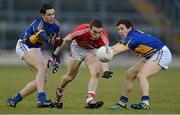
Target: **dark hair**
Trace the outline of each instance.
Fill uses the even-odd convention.
[[[130,20],[126,19],[119,19],[116,24],[116,26],[119,26],[121,24],[125,25],[127,29],[128,28],[133,27],[133,24]]]
[[[94,27],[93,26],[98,28],[102,28],[103,26],[102,21],[98,19],[93,19],[90,23],[90,28]]]
[[[45,14],[46,12],[46,10],[53,9],[55,8],[49,4],[43,4],[40,10],[41,15],[42,14]]]

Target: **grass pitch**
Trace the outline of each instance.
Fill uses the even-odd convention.
[[[68,85],[65,90],[63,99],[64,101],[64,105],[63,109],[50,108],[44,109],[37,108],[37,92],[34,93],[25,98],[24,98],[22,102],[18,103],[16,108],[11,108],[6,105],[6,99],[11,96],[15,95],[17,91],[19,91],[30,81],[34,79],[33,73],[25,66],[0,66],[0,114],[42,114],[42,113],[49,114],[98,114],[135,114],[133,113],[140,114],[173,114],[180,113],[180,70],[171,70],[163,71],[158,74],[151,79],[150,80],[150,87],[151,105],[152,109],[147,111],[141,110],[133,110],[128,107],[128,111],[113,111],[108,109],[114,104],[118,101],[119,96],[122,89],[126,69],[120,68],[114,68],[110,69],[115,73],[111,79],[105,79],[101,78],[100,83],[97,90],[96,99],[101,100],[105,103],[103,107],[99,109],[89,110],[84,109],[85,101],[86,100],[87,86],[90,76],[88,70],[84,68],[80,68],[79,72],[75,80]],[[48,74],[48,82],[46,88],[47,95],[50,99],[54,99],[55,95],[55,89],[59,80],[61,75],[65,74],[67,68],[63,67],[65,68],[61,68],[59,72],[53,75],[49,69]],[[132,92],[129,97],[129,104],[139,102],[140,98],[140,92],[139,87],[137,81],[136,82]]]

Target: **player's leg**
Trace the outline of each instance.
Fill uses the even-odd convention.
[[[30,49],[25,45],[23,44],[21,40],[18,40],[17,44],[16,45],[16,51],[17,55],[21,58],[20,59],[24,58],[22,57],[28,53],[28,49]],[[21,101],[26,94],[21,94],[21,92],[19,92],[15,95],[17,96],[14,96],[10,98],[9,98],[7,102],[10,107],[16,107],[16,104]]]
[[[36,80],[34,80],[30,82],[20,91],[20,93],[23,98],[36,91],[37,89],[37,87]]]
[[[37,88],[36,81],[34,80],[30,82],[20,91],[20,93],[23,98],[27,96],[37,90]],[[37,69],[35,69],[31,64],[30,66],[27,62],[26,65],[27,63],[28,67],[33,73],[35,76],[37,73]],[[25,62],[26,62],[26,61],[25,60]]]
[[[101,101],[96,101],[94,100],[95,96],[95,94],[99,81],[99,77],[102,69],[100,61],[98,60],[96,56],[89,56],[85,58],[85,63],[89,69],[91,76],[90,80],[89,81],[88,88],[88,92],[87,97],[86,104],[85,108],[98,108],[102,106],[103,104],[103,102]]]
[[[14,102],[15,105],[20,101],[26,96],[30,94],[36,90],[37,89],[37,85],[36,80],[34,80],[30,82],[18,93],[17,94],[17,95],[12,98],[9,99],[10,102],[10,100]],[[34,61],[34,57],[36,57],[36,55],[41,58],[43,56],[39,56],[39,54],[37,53],[33,53],[36,52],[36,51],[37,50],[33,51],[34,50],[30,51],[23,55],[22,59],[27,63],[28,66],[29,64],[30,69],[34,72],[32,73],[37,73],[38,70],[35,64],[33,64],[38,61],[35,60],[35,62]]]
[[[157,61],[152,61],[148,60],[143,66],[137,75],[137,78],[140,86],[141,92],[142,98],[141,96],[142,103],[138,104],[132,104],[131,107],[135,109],[149,109],[150,107],[149,103],[150,99],[149,94],[149,84],[148,79],[152,76],[156,74],[161,70],[162,70],[162,68],[158,63]]]
[[[141,90],[141,95],[149,95],[149,84],[148,79],[159,72],[161,69],[162,71],[162,67],[157,63],[159,62],[154,61],[150,61],[148,60],[144,65],[137,75],[137,79],[138,79]]]
[[[155,54],[149,59],[147,61],[137,75],[137,76],[141,90],[141,96],[142,94],[141,101],[143,101],[139,104],[132,104],[131,107],[135,109],[149,109],[150,107],[149,103],[150,99],[149,94],[149,84],[148,79],[155,74],[156,74],[161,70],[163,69],[161,68],[168,69],[168,65],[170,64],[172,57],[171,58],[171,53],[167,47],[165,46]]]
[[[64,89],[68,83],[72,81],[76,76],[78,71],[81,64],[81,61],[80,60],[76,60],[71,58],[69,60],[67,73],[61,77],[60,82],[57,89],[56,90],[55,106],[58,108],[62,108],[62,98]]]
[[[23,44],[24,43],[20,40],[18,40],[16,47],[16,51],[17,55],[27,63],[32,69],[32,71],[36,71],[33,73],[37,73],[36,78],[36,80],[31,82],[24,87],[20,92],[21,93],[17,93],[17,95],[13,98],[8,99],[8,104],[11,106],[15,107],[17,102],[21,101],[23,97],[28,95],[37,89],[38,89],[39,94],[37,94],[41,96],[38,96],[41,101],[44,101],[45,96],[46,98],[44,91],[44,84],[46,83],[41,81],[45,81],[46,77],[46,74],[47,68],[42,55],[40,49],[35,48],[29,49],[27,45]]]
[[[43,56],[40,50],[36,49],[32,49],[34,50],[29,51],[23,58],[25,62],[29,65],[31,65],[35,69],[37,70],[36,79],[35,78],[38,94],[38,107],[48,107],[50,104],[50,102],[46,100],[45,87],[46,78],[47,74],[47,67],[44,60]],[[35,88],[35,85],[34,86]]]
[[[118,103],[113,105],[111,108],[111,109],[116,110],[122,110],[127,108],[126,106],[128,102],[128,98],[129,94],[130,93],[132,88],[133,88],[134,80],[135,82],[136,76],[137,74],[145,63],[144,59],[142,60],[141,60],[138,62],[133,66],[127,70],[127,72],[123,87],[122,94],[119,98],[119,99]]]
[[[8,99],[8,104],[13,107],[15,107],[18,102],[19,102],[25,97],[37,90],[37,88],[36,81],[34,80],[30,82],[19,92],[17,92],[16,96],[14,96]],[[29,66],[30,70],[34,73],[38,72],[33,68],[34,67]]]
[[[34,80],[30,82],[20,91],[20,93],[23,98],[27,96],[37,90],[37,87],[36,80]],[[29,68],[34,74],[35,76],[37,74],[37,70],[33,67],[31,65],[27,64]],[[46,76],[46,80],[45,83],[47,80],[47,74]]]
[[[22,100],[23,98],[32,93],[35,91],[36,91],[37,86],[36,85],[36,81],[34,81],[36,80],[32,81],[26,85],[23,89],[14,96],[8,99],[8,105],[12,107],[16,107],[16,104]]]
[[[66,75],[63,76],[60,81],[59,87],[64,88],[67,84],[68,83],[72,81],[76,76],[80,66],[81,62],[82,61],[72,59],[71,57],[69,60],[68,67],[68,69]]]

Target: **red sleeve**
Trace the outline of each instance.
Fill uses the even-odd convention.
[[[109,39],[107,34],[105,30],[103,31],[102,32],[102,33],[100,37],[101,38],[98,42],[98,43],[100,47],[103,46],[109,46]]]
[[[90,24],[82,24],[77,27],[70,33],[72,38],[74,38],[85,33],[89,31],[88,29],[90,26]]]

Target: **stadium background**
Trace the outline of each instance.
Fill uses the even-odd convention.
[[[107,31],[112,45],[118,41],[119,37],[115,27],[115,22],[120,18],[130,18],[134,23],[135,27],[143,31],[154,35],[158,37],[169,47],[173,54],[173,60],[168,71],[160,73],[158,77],[152,80],[152,104],[155,108],[148,113],[180,113],[180,107],[179,105],[180,101],[178,97],[180,92],[179,83],[180,54],[180,0],[0,0],[0,113],[61,113],[61,111],[39,110],[35,108],[36,104],[35,97],[36,99],[36,94],[34,92],[33,97],[28,95],[28,99],[25,99],[18,109],[13,110],[6,107],[4,103],[7,96],[13,95],[19,88],[24,86],[29,81],[33,79],[31,72],[22,66],[26,64],[19,60],[15,53],[15,46],[19,35],[39,14],[39,10],[42,4],[46,3],[50,3],[54,5],[56,10],[56,18],[61,22],[62,34],[63,37],[69,33],[76,25],[83,23],[89,23],[92,18],[101,18]],[[86,88],[81,89],[81,86],[86,87],[89,78],[89,74],[86,69],[83,68],[78,75],[78,79],[71,84],[67,90],[66,103],[70,103],[73,105],[66,105],[66,106],[62,113],[112,113],[106,110],[116,100],[120,90],[123,83],[123,77],[119,78],[115,77],[114,76],[124,76],[126,68],[137,62],[136,61],[140,58],[135,56],[131,51],[127,52],[114,58],[110,63],[114,73],[113,78],[108,81],[102,80],[98,92],[101,98],[103,98],[107,104],[102,109],[93,111],[87,111],[82,108],[84,100],[84,96],[86,92]],[[50,78],[47,87],[47,91],[50,97],[54,98],[54,90],[60,77],[53,77],[55,78]],[[66,65],[69,47],[67,46],[63,53],[63,65]],[[138,100],[138,84],[136,87],[132,96],[132,100]],[[62,68],[58,74],[54,75],[49,71],[49,76],[57,76],[66,72],[66,68]],[[50,53],[47,45],[42,48],[46,58]],[[71,97],[69,95],[79,96],[80,100],[71,101]],[[82,94],[78,95],[75,91],[80,89],[76,88],[80,88]],[[133,112],[132,111],[123,113],[146,113],[148,112]],[[172,104],[169,108],[166,104]],[[111,90],[111,95],[105,95],[110,92]],[[157,91],[159,94],[156,98]],[[25,74],[27,77],[23,78]],[[70,108],[72,112],[68,109]]]
[[[73,28],[79,24],[84,23],[89,23],[92,18],[99,18],[103,20],[104,25],[108,32],[111,43],[111,45],[115,44],[119,38],[118,34],[115,27],[115,22],[120,18],[128,18],[132,20],[137,28],[148,33],[155,35],[161,39],[171,50],[175,56],[177,57],[173,56],[173,62],[171,65],[174,67],[179,67],[179,61],[177,56],[180,52],[180,0],[109,0],[48,0],[4,0],[0,0],[0,54],[0,64],[17,64],[21,63],[17,58],[15,52],[15,48],[16,42],[20,33],[39,15],[39,9],[43,3],[49,3],[54,5],[56,10],[56,18],[60,21],[62,30],[62,35],[63,37],[69,33]],[[127,59],[133,53],[129,52],[119,57],[117,61],[121,61],[120,65],[125,66],[131,65],[131,61],[135,60],[136,62],[136,58],[130,59],[130,62],[124,63],[123,59]],[[46,52],[48,46],[43,47]],[[68,47],[67,47],[64,55],[65,57]],[[117,64],[113,63],[112,65]]]

